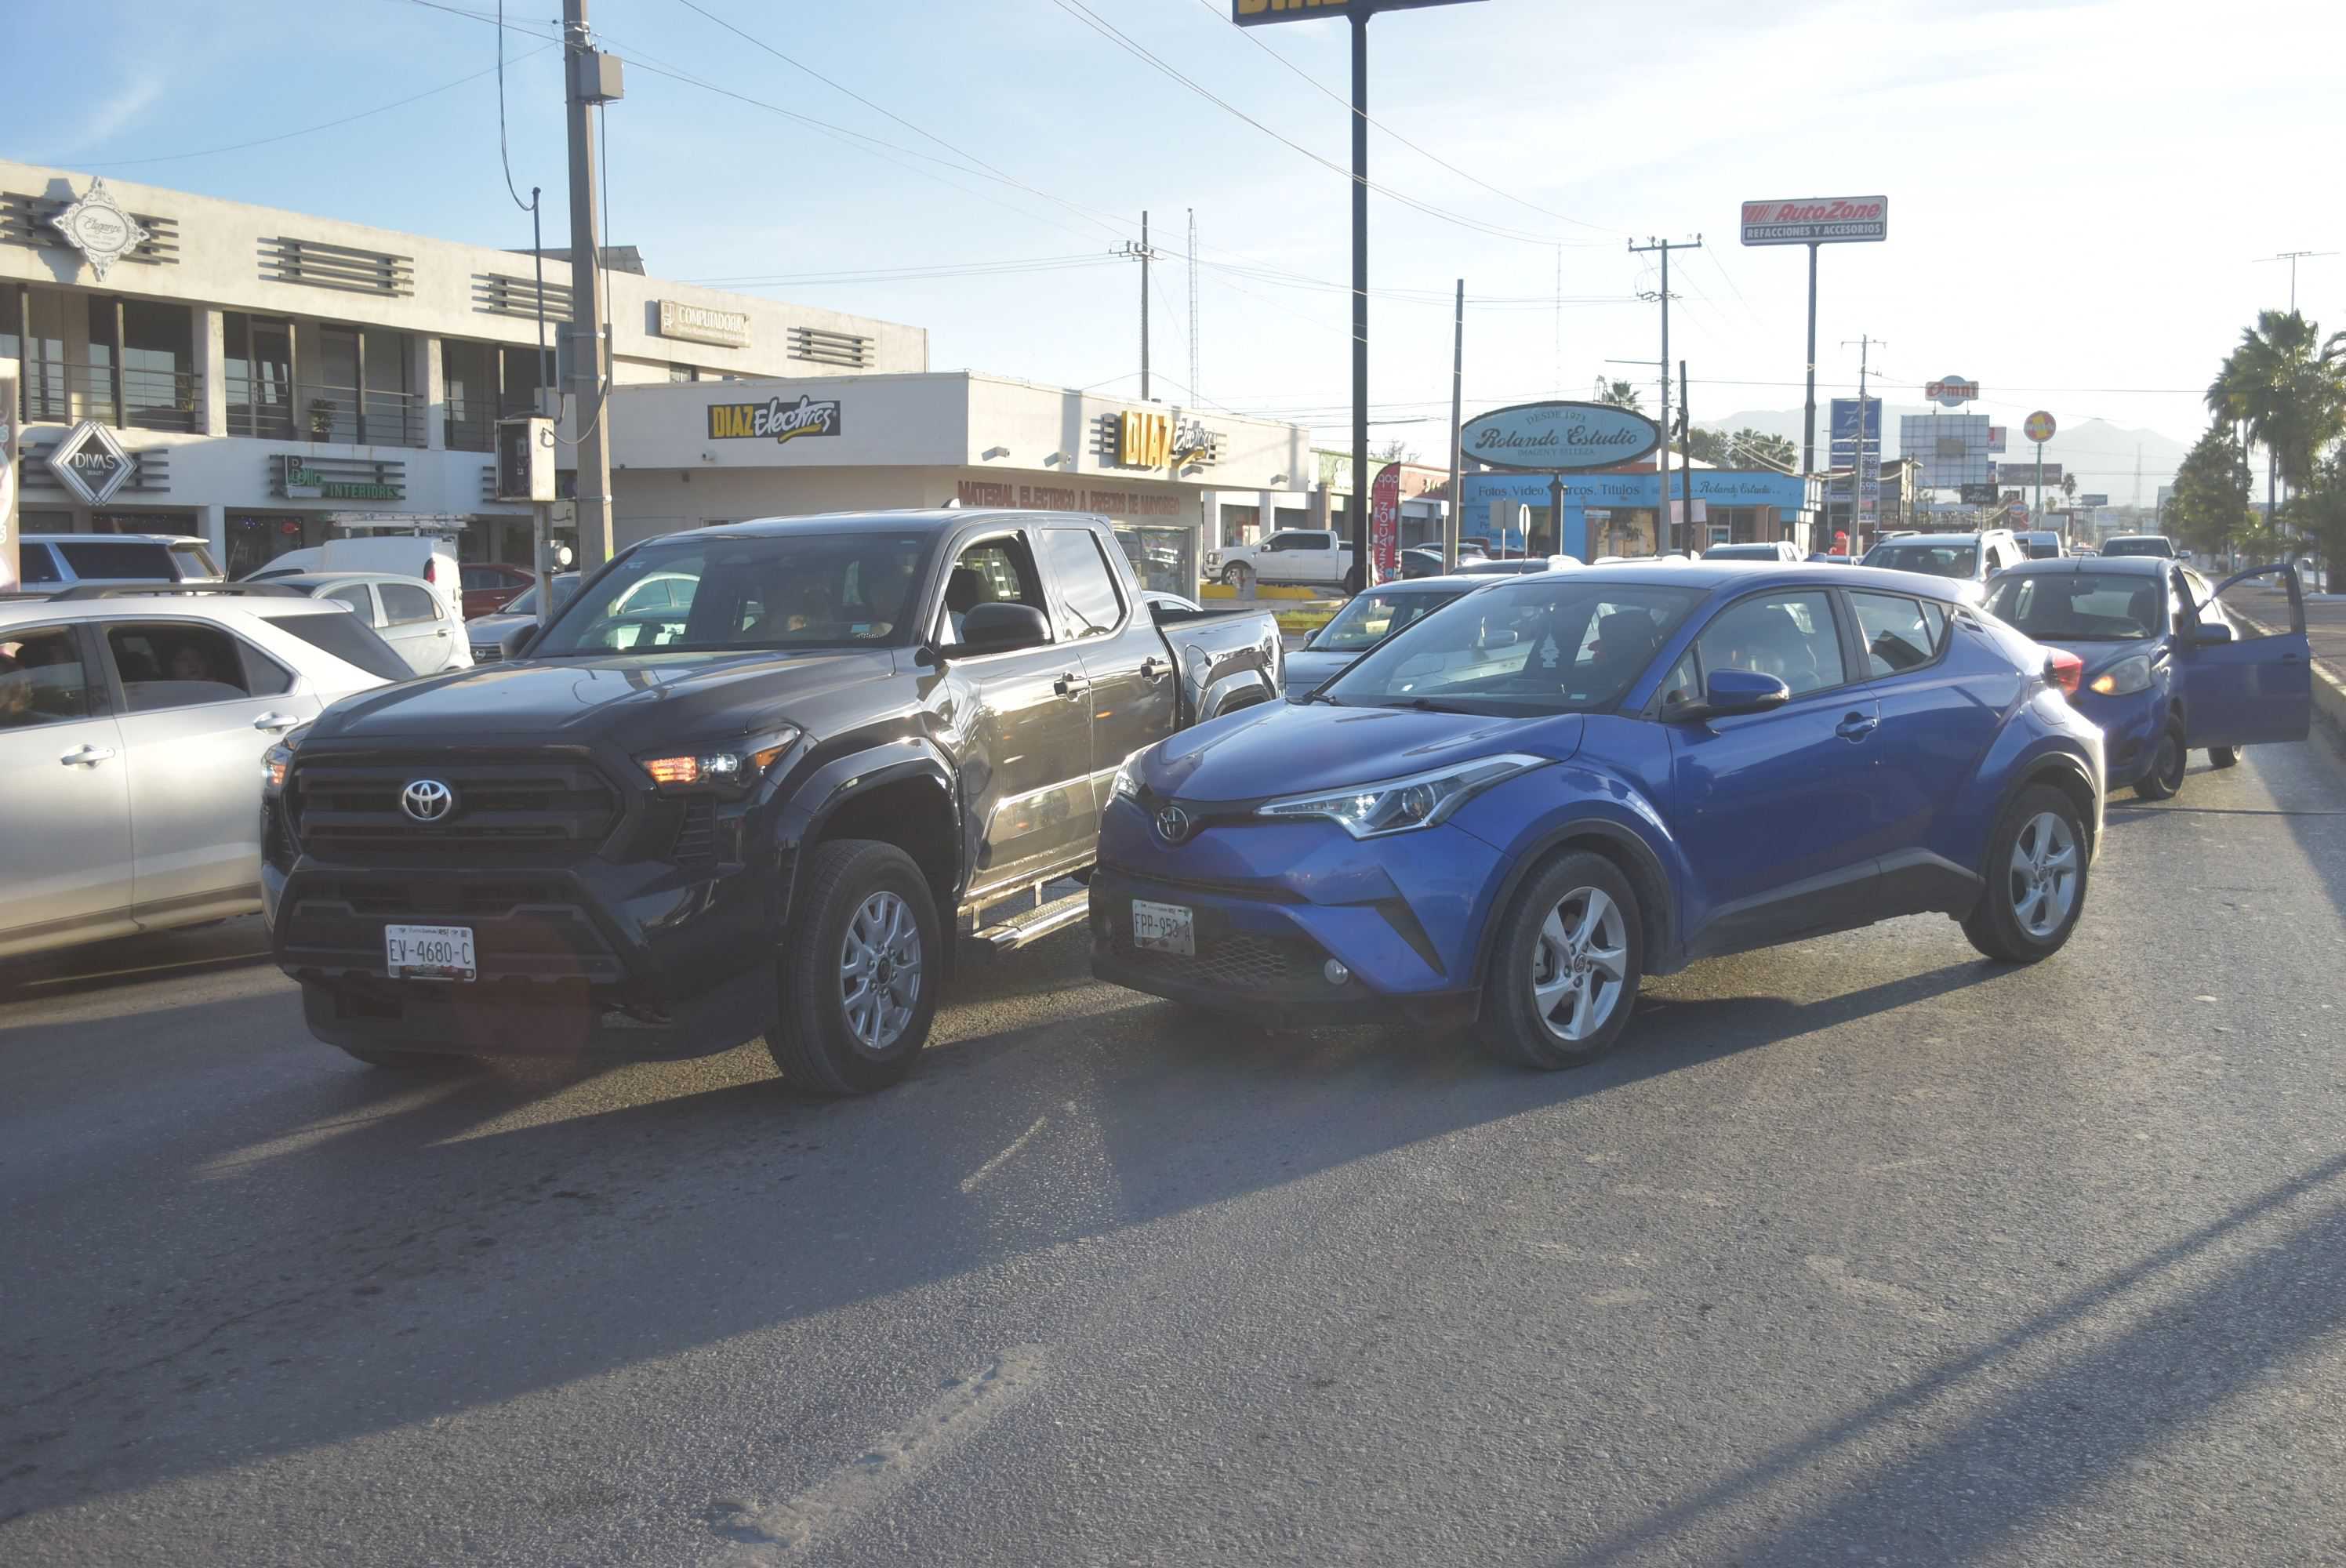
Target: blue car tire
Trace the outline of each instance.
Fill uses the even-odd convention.
[[[1495,935],[1484,986],[1477,1030],[1486,1049],[1503,1061],[1549,1072],[1585,1064],[1613,1048],[1629,1022],[1643,975],[1643,915],[1633,886],[1612,861],[1594,852],[1567,852],[1531,877],[1512,901]]]
[[[2218,769],[2229,769],[2238,764],[2240,748],[2232,747],[2213,747],[2207,749],[2211,768]]]
[[[1984,887],[1976,908],[1962,923],[1965,935],[1983,955],[2003,962],[2027,964],[2049,957],[2066,944],[2085,908],[2092,847],[2075,802],[2060,789],[2037,783],[2021,790],[2003,811],[1990,838],[1984,871]]]
[[[2133,787],[2137,799],[2153,801],[2168,799],[2178,794],[2183,787],[2188,769],[2188,756],[2184,732],[2179,723],[2171,721],[2158,741],[2149,770]]]

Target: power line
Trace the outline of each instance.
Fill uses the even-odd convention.
[[[1348,97],[1326,87],[1258,36],[1254,29],[1238,25],[1217,0],[1198,0],[1200,5],[1250,43],[1318,91],[1365,119],[1370,126],[1446,170],[1515,204],[1568,224],[1608,234],[1623,234],[1627,232],[1579,219],[1518,197],[1444,159],[1363,111],[1354,107]]]
[[[1334,173],[1423,214],[1495,238],[1549,247],[1558,242],[1552,237],[1504,228],[1452,212],[1359,176],[1281,133],[1209,90],[1097,15],[1081,0],[1052,0],[1060,9],[1151,66],[1242,121]]]
[[[501,165],[509,193],[518,208],[525,211],[536,211],[535,199],[526,203],[519,197],[510,167],[505,82],[505,43],[504,0],[498,0],[495,66],[497,83],[498,120]]]
[[[322,123],[236,144],[166,155],[132,158],[79,160],[83,166],[91,168],[127,167],[181,160],[249,149],[299,137],[334,128],[413,104],[496,73],[495,66],[466,75],[413,95]],[[549,42],[538,49],[515,58],[515,64],[545,53],[557,46]]]

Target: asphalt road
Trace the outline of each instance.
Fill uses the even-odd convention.
[[[1573,1075],[1525,1075],[1406,1030],[1276,1035],[1188,1024],[1169,1007],[1088,982],[1077,935],[1016,956],[963,989],[914,1082],[878,1100],[833,1105],[793,1098],[755,1054],[594,1074],[400,1082],[309,1042],[249,922],[18,968],[0,1009],[0,1562],[50,1564],[332,1563],[2307,1563],[2346,1557],[2346,760],[2299,746],[2261,750],[2163,807],[2117,806],[2076,940],[2037,969],[1996,970],[1935,918],[1702,967],[1658,984],[1622,1054]]]

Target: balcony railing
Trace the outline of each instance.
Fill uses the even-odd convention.
[[[366,390],[321,383],[291,383],[264,377],[257,384],[247,371],[231,366],[226,376],[228,433],[231,435],[285,441],[301,440],[350,444],[423,448],[426,443],[427,399],[422,394],[372,388]]]
[[[200,378],[192,372],[128,367],[119,370],[120,399],[117,404],[115,367],[78,361],[27,360],[22,367],[22,418],[27,422],[70,423],[90,418],[116,427],[191,433],[200,430]]]
[[[495,421],[487,409],[476,405],[468,408],[451,405],[451,411],[445,418],[444,441],[446,448],[453,451],[488,453],[494,451]]]

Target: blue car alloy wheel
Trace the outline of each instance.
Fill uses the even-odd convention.
[[[1576,1065],[1600,1055],[1618,1041],[1628,1022],[1643,973],[1643,924],[1636,893],[1617,865],[1593,851],[1565,854],[1528,880],[1507,913],[1486,981],[1480,1027],[1485,1046],[1503,1058],[1541,1069]]]

